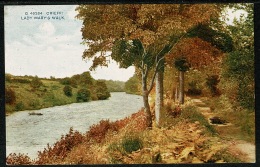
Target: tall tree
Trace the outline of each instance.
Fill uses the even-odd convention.
[[[209,21],[211,17],[218,15],[220,8],[214,4],[127,4],[121,5],[80,5],[77,9],[78,13],[77,18],[83,20],[82,34],[83,38],[83,44],[88,45],[88,49],[83,53],[83,59],[89,59],[93,58],[93,63],[91,69],[95,69],[98,65],[107,66],[106,57],[106,52],[112,50],[113,58],[118,60],[122,67],[127,67],[131,65],[137,66],[142,71],[142,87],[144,104],[147,115],[148,121],[147,125],[151,128],[152,124],[151,113],[148,98],[149,94],[153,87],[153,83],[157,72],[162,70],[161,68],[166,54],[171,51],[174,46],[186,32],[188,30],[199,23],[205,22]],[[147,81],[148,73],[153,71],[151,83],[148,85]],[[124,51],[127,53],[124,54],[120,51]],[[129,49],[134,52],[132,54]],[[158,105],[162,105],[161,101]],[[121,56],[123,58],[117,58]],[[162,93],[164,91],[158,91]]]
[[[170,64],[174,61],[174,66],[178,69],[179,73],[179,83],[178,100],[180,104],[184,104],[184,73],[189,70],[190,67],[197,69],[208,65],[212,63],[220,63],[224,52],[229,52],[233,50],[233,43],[232,39],[229,34],[225,33],[220,30],[215,30],[208,24],[199,24],[194,27],[187,33],[186,38],[179,42],[169,55],[168,58],[168,63]]]

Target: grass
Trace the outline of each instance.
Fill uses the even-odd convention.
[[[32,88],[29,83],[10,82],[6,82],[6,87],[8,87],[14,90],[16,94],[16,103],[12,105],[7,104],[6,107],[6,113],[12,113],[16,111],[27,110],[32,110],[50,107],[55,106],[68,104],[77,102],[76,101],[76,93],[78,90],[77,88],[73,88],[72,93],[73,91],[73,95],[70,97],[68,97],[64,94],[63,89],[64,85],[62,85],[57,81],[46,80],[42,80],[43,84],[44,85],[36,89]]]
[[[206,101],[207,104],[212,110],[214,112],[218,115],[223,118],[228,122],[233,124],[233,126],[225,127],[226,128],[220,127],[218,127],[217,131],[221,131],[221,134],[225,137],[235,137],[241,140],[243,140],[254,143],[255,141],[255,112],[244,109],[238,106],[232,105],[232,104],[228,98],[224,95],[221,95],[223,96],[211,98]]]

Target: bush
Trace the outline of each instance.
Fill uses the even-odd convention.
[[[16,104],[15,109],[16,111],[20,111],[24,109],[24,103],[22,102],[20,102]]]
[[[201,95],[202,91],[199,87],[198,84],[198,82],[196,81],[192,81],[188,83],[188,87],[189,86],[187,94],[190,95]]]
[[[86,102],[90,100],[91,98],[91,94],[89,90],[87,89],[80,89],[77,93],[77,97],[76,98],[77,102]]]
[[[110,93],[109,91],[108,93],[108,89],[106,83],[102,81],[97,81],[96,84],[96,93],[98,100],[103,100],[107,99],[111,96]]]
[[[217,75],[210,75],[212,76],[208,76],[206,79],[206,84],[210,90],[213,97],[214,96],[220,95],[220,92],[218,88],[217,87],[217,86],[220,81],[219,76]]]
[[[33,163],[28,155],[23,154],[19,153],[19,154],[12,153],[8,155],[6,159],[6,164],[9,165],[28,165],[33,164]]]
[[[44,84],[42,82],[37,76],[33,78],[30,85],[31,85],[31,87],[35,89],[38,88]]]
[[[143,146],[141,139],[137,137],[133,137],[129,136],[131,137],[125,137],[122,142],[122,147],[126,153],[133,153],[131,152],[136,151],[142,148]]]
[[[16,101],[16,96],[14,91],[10,88],[5,88],[5,102],[6,104],[10,104],[10,105],[15,103]]]
[[[108,131],[108,130],[117,131],[118,131],[118,129],[115,123],[110,123],[109,120],[102,120],[96,125],[92,125],[90,128],[90,129],[87,134],[89,138],[89,139],[93,139],[98,143],[102,142],[102,141],[105,137],[105,136]]]
[[[48,143],[47,147],[41,152],[40,150],[38,153],[38,161],[35,163],[40,164],[48,164],[52,163],[56,160],[60,159],[63,160],[74,147],[84,142],[84,137],[80,132],[72,130],[74,129],[72,128],[70,128],[69,133],[64,136],[60,137],[62,138],[54,144],[53,147],[50,147]]]
[[[72,88],[70,86],[66,85],[65,87],[64,85],[63,91],[66,96],[71,97],[72,95]]]
[[[11,80],[11,82],[16,83],[26,83],[24,84],[29,83],[30,83],[32,82],[28,79],[16,78],[15,78]]]

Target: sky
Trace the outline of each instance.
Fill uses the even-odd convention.
[[[82,54],[86,47],[80,43],[82,42],[81,29],[82,25],[82,21],[75,19],[77,12],[75,11],[76,5],[44,5],[38,6],[5,6],[5,72],[10,74],[23,76],[25,75],[29,75],[48,78],[51,76],[58,78],[68,77],[88,71],[92,61],[87,61],[82,60]],[[110,60],[109,66],[96,69],[96,70],[90,73],[96,79],[101,79],[125,81],[129,79],[134,73],[134,67],[130,67],[127,69],[120,69],[116,62]]]
[[[75,11],[76,5],[61,5],[23,6],[5,6],[5,72],[10,74],[23,76],[25,75],[29,75],[41,77],[48,77],[53,76],[57,78],[69,77],[76,74],[80,74],[86,71],[89,71],[92,61],[87,61],[82,60],[82,54],[86,47],[80,44],[82,41],[81,31],[82,21],[75,18],[77,12]],[[127,69],[120,69],[115,61],[110,60],[111,64],[107,67],[98,68],[90,74],[96,79],[108,79],[126,81],[134,74],[134,67],[130,67]],[[242,11],[234,13],[229,9],[228,14],[230,19],[227,24],[232,24],[233,18],[234,16],[238,17]]]

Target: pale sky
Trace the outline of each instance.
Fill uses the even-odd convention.
[[[5,72],[15,75],[30,75],[42,77],[47,77],[54,76],[58,78],[70,76],[88,71],[92,61],[86,62],[82,60],[82,54],[86,46],[81,45],[82,39],[80,30],[82,26],[82,21],[75,19],[76,13],[75,9],[77,5],[43,5],[31,6],[33,5],[21,6],[5,6]],[[118,65],[115,62],[111,61],[108,68],[102,67],[91,73],[95,79],[108,79],[124,81],[128,80],[134,73],[134,67],[130,67],[127,69],[119,69]],[[244,11],[238,11],[233,14],[231,9],[227,11],[230,19],[227,23],[232,25],[233,17],[238,17]],[[43,19],[34,19],[39,16]]]
[[[42,77],[47,77],[54,76],[58,78],[75,75],[89,70],[91,62],[87,63],[82,60],[82,54],[86,46],[81,45],[82,39],[80,30],[82,26],[82,22],[73,17],[77,14],[75,10],[76,5],[44,5],[38,6],[5,6],[5,72],[15,75],[30,75]],[[104,67],[100,68],[90,74],[96,79],[108,79],[124,81],[128,80],[134,73],[134,67],[130,67],[127,69],[119,69],[119,68],[116,62],[110,63],[108,68]],[[38,16],[43,18],[40,19],[36,19]]]

